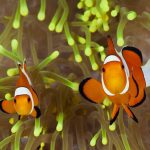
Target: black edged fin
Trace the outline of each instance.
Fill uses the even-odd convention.
[[[119,108],[117,112],[114,117],[114,119],[113,117],[110,121],[110,125],[112,125],[115,120],[116,120],[119,113]]]
[[[39,108],[40,107],[34,106],[34,108],[36,112],[36,118],[39,118],[41,116],[41,112]]]
[[[33,91],[36,95],[38,98],[38,94],[37,93],[31,85]]]
[[[133,118],[132,118],[137,124],[138,122],[138,120],[134,114],[133,113]]]
[[[134,78],[132,74],[132,78],[136,86],[137,92],[135,98],[139,95],[139,88],[138,84]]]
[[[144,102],[146,98],[146,93],[144,89],[144,93],[143,97],[140,102],[132,106],[129,107],[136,107],[140,105]]]
[[[81,81],[81,82],[79,86],[79,91],[82,96],[87,100],[90,102],[95,103],[96,105],[96,103],[92,101],[92,100],[88,98],[84,92],[83,88],[87,81],[91,79],[91,77],[87,78]]]
[[[18,116],[18,120],[20,120],[25,116],[20,115]]]
[[[143,62],[143,59],[142,54],[140,50],[134,47],[128,46],[127,46],[123,48],[122,51],[122,52],[126,50],[127,51],[131,51],[137,54],[140,58],[141,62]]]
[[[0,103],[0,110],[5,113],[10,114],[4,110],[2,106],[2,104],[4,100],[1,100]]]
[[[128,108],[131,112],[133,116],[132,118],[137,124],[138,122],[138,120],[134,114],[129,107]]]
[[[21,115],[19,115],[18,118],[18,120],[21,120]]]

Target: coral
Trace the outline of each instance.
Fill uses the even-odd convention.
[[[136,150],[149,149],[149,105],[148,98],[145,103],[134,111],[139,119],[139,125],[135,124],[132,120],[123,115],[123,111],[121,111],[116,122],[109,126],[110,113],[112,109],[112,103],[106,98],[102,104],[97,105],[86,102],[79,94],[78,89],[78,85],[83,78],[90,76],[100,78],[101,63],[105,60],[107,46],[106,41],[107,35],[111,35],[116,43],[116,48],[128,44],[136,45],[141,48],[144,58],[144,62],[150,57],[149,52],[145,50],[148,49],[148,43],[145,39],[149,37],[149,23],[150,15],[148,11],[149,6],[145,6],[147,1],[142,2],[99,0],[84,0],[72,1],[66,0],[50,1],[42,0],[37,1],[21,0],[17,1],[13,0],[0,1],[0,63],[0,95],[1,99],[12,100],[15,88],[15,84],[18,76],[17,62],[22,62],[26,59],[29,72],[35,89],[38,94],[40,102],[40,107],[42,114],[40,119],[34,119],[29,117],[19,120],[17,114],[11,115],[0,112],[0,116],[1,122],[0,127],[0,149],[12,149],[16,150],[23,149],[28,150],[32,149],[48,150],[46,149],[55,150],[92,150],[107,149],[128,150],[132,149]],[[150,93],[148,88],[147,93],[148,97]],[[139,10],[139,5],[142,8]],[[145,116],[143,119],[143,113]]]

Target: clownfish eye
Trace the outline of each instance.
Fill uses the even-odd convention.
[[[28,97],[28,103],[31,101],[30,97],[29,99]]]
[[[105,68],[102,68],[102,72],[105,72]]]
[[[16,99],[14,99],[14,103],[16,103]]]
[[[121,68],[124,69],[124,65],[122,65]]]

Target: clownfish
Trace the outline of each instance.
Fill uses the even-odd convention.
[[[35,118],[36,118],[40,117],[41,113],[41,112],[38,106],[38,97],[35,91],[32,87],[32,84],[30,79],[27,73],[27,71],[26,62],[24,61],[23,65],[19,64],[18,63],[19,75],[19,79],[17,80],[16,87],[14,95],[14,99],[10,101],[6,100],[4,100],[0,101],[0,109],[4,112],[9,114],[16,113],[19,115],[19,119],[24,116],[28,116],[30,115]]]
[[[111,100],[114,105],[112,110],[110,124],[112,124],[116,119],[119,113],[119,111],[120,107],[124,107],[123,108],[130,118],[131,117],[134,121],[138,122],[138,120],[134,114],[131,110],[130,107],[135,107],[143,103],[146,98],[146,95],[145,90],[147,86],[150,86],[150,79],[149,74],[150,70],[149,63],[146,68],[145,66],[142,66],[143,62],[143,59],[142,54],[140,50],[134,47],[128,46],[126,46],[119,52],[115,50],[114,45],[112,39],[108,36],[107,40],[108,46],[107,56],[106,57],[103,63],[101,71],[101,82],[91,77],[87,78],[82,81],[81,82],[79,86],[79,91],[80,93],[83,97],[91,102],[98,103],[102,103],[105,98],[107,97]]]

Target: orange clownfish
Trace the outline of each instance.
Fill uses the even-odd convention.
[[[134,121],[138,122],[137,118],[135,116],[131,110],[130,107],[134,107],[139,105],[144,101],[146,97],[145,88],[150,85],[150,78],[148,74],[147,68],[142,66],[143,61],[142,54],[140,50],[134,47],[127,46],[122,49],[121,52],[117,52],[114,47],[112,39],[109,36],[107,40],[108,44],[108,50],[107,55],[104,61],[101,72],[101,82],[91,77],[85,79],[80,83],[79,88],[80,94],[86,99],[92,102],[97,103],[101,103],[107,97],[113,102],[114,106],[111,115],[110,125],[111,124],[116,120],[120,107],[122,106],[130,118],[131,117]]]
[[[3,112],[11,114],[13,113],[17,113],[19,116],[19,118],[25,116],[31,115],[31,116],[36,118],[40,117],[41,113],[41,112],[38,106],[38,97],[36,93],[32,87],[32,84],[30,79],[27,73],[26,63],[24,61],[24,65],[18,64],[19,74],[19,78],[16,85],[16,91],[15,89],[14,99],[10,101],[5,100],[1,101],[0,102],[0,108]]]

